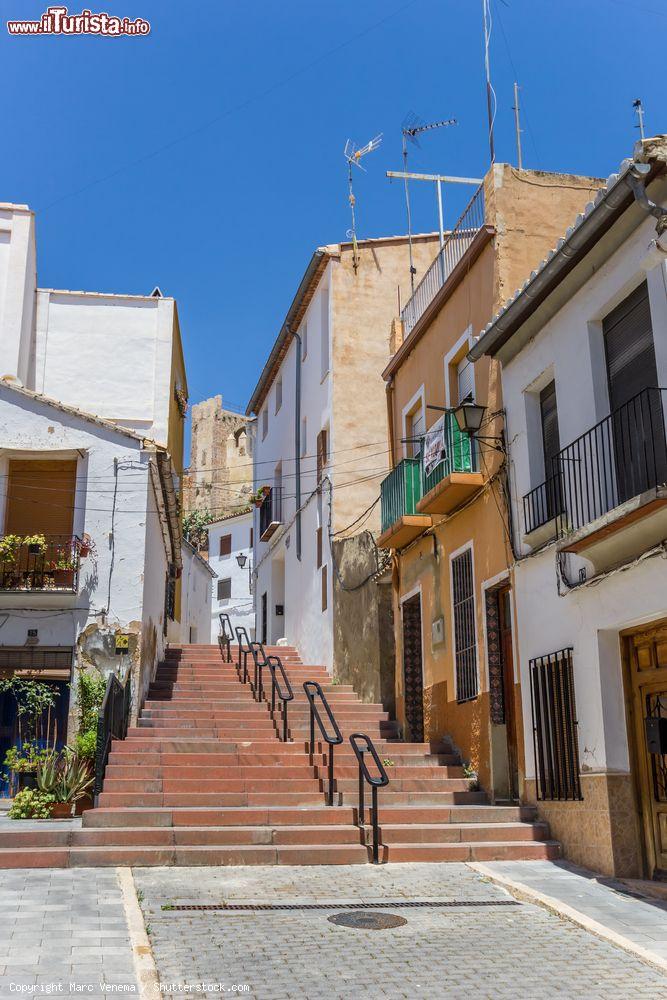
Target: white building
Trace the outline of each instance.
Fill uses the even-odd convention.
[[[387,563],[373,541],[379,530],[379,483],[388,471],[386,393],[381,374],[395,349],[390,334],[398,296],[408,297],[410,284],[408,246],[404,236],[319,247],[311,258],[247,408],[247,415],[255,414],[254,489],[267,488],[265,500],[255,514],[254,572],[258,638],[273,643],[282,638],[297,646],[306,662],[324,664],[368,700],[379,700],[382,688],[393,691],[393,652],[380,642],[381,621],[391,620],[391,595],[388,577],[380,579]],[[425,272],[437,252],[438,236],[434,234],[413,237],[413,258],[420,273]]]
[[[634,161],[626,161],[547,258],[484,332],[469,356],[493,355],[501,361],[516,553],[514,577],[526,761],[525,798],[537,803],[569,858],[594,869],[628,876],[667,870],[667,452],[665,429],[667,406],[667,207],[649,216],[647,199],[667,206],[667,137],[638,145]]]
[[[76,688],[76,668],[98,667],[104,673],[122,666],[131,668],[135,714],[164,649],[169,625],[178,627],[181,601],[181,543],[179,497],[187,391],[176,303],[157,291],[147,297],[37,289],[34,215],[26,206],[2,204],[0,208],[0,477],[0,670],[12,672],[20,667],[61,682],[68,702],[70,679]]]
[[[177,643],[206,644],[209,640],[212,609],[212,579],[215,575],[208,563],[187,540],[183,538],[181,551],[182,557],[181,594],[180,621],[171,623],[168,632],[168,639]]]
[[[229,614],[233,629],[245,627],[251,640],[255,638],[255,613],[251,587],[253,542],[253,509],[249,508],[240,513],[226,516],[208,525],[208,561],[213,577],[210,587],[212,594],[209,623],[211,642],[217,642],[220,631],[219,613],[223,612]]]

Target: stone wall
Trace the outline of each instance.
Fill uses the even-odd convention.
[[[190,464],[184,477],[183,503],[186,514],[194,510],[207,510],[217,519],[247,506],[252,490],[252,445],[248,417],[225,409],[222,404],[222,397],[218,395],[194,405],[192,409],[191,444]]]

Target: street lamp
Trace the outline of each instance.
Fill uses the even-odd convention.
[[[245,567],[248,556],[244,553],[238,553],[236,557],[238,565],[242,569]]]
[[[471,396],[467,396],[457,407],[453,408],[453,414],[461,431],[470,435],[477,434],[480,430],[487,407],[479,404],[475,403]]]

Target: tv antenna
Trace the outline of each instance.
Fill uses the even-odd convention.
[[[351,239],[353,246],[353,267],[356,274],[359,261],[357,249],[355,209],[355,198],[353,190],[353,165],[365,171],[361,161],[364,156],[374,151],[380,146],[382,139],[382,132],[373,138],[365,145],[359,148],[349,139],[345,142],[344,155],[348,165],[348,178],[349,200],[351,212],[352,226],[347,232],[347,236]]]
[[[408,141],[420,148],[419,136],[426,132],[457,124],[457,119],[442,120],[430,123],[425,123],[413,112],[409,112],[404,121],[401,128],[402,136],[403,174],[407,217],[411,292],[414,293],[414,279],[416,272],[413,261],[411,215],[408,184],[409,180],[408,163]]]
[[[645,138],[644,121],[644,112],[642,100],[639,98],[633,101],[633,107],[637,116],[638,123],[635,127],[639,129],[642,142]]]

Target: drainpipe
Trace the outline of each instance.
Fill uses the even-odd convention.
[[[295,488],[296,518],[295,522],[296,534],[296,558],[301,561],[302,538],[301,509],[301,394],[302,340],[299,333],[290,331],[296,342],[295,402]]]
[[[395,463],[395,440],[393,416],[393,404],[394,380],[392,375],[386,385],[386,399],[387,409],[388,431],[390,451],[390,466],[393,470]]]

